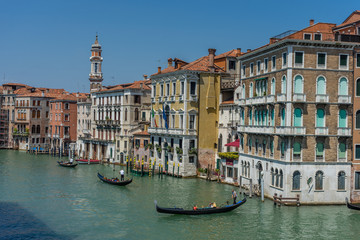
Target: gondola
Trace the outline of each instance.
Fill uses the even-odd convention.
[[[347,206],[349,209],[360,210],[360,205],[357,205],[349,203],[347,196],[345,199],[346,201]]]
[[[227,205],[223,207],[213,208],[199,208],[196,210],[185,210],[182,208],[166,208],[160,207],[158,206],[156,201],[155,200],[155,204],[157,212],[161,213],[174,214],[193,215],[211,214],[228,212],[233,210],[237,208],[246,202],[246,198],[243,199],[235,204]]]
[[[76,161],[80,164],[98,164],[102,161],[99,160],[93,159],[90,160],[86,159],[76,159]]]
[[[120,186],[124,186],[130,184],[132,181],[132,179],[130,179],[123,181],[113,181],[115,180],[105,178],[104,176],[99,173],[97,175],[100,180],[107,183]]]
[[[60,161],[60,163],[58,160],[57,162],[60,166],[73,168],[77,166],[78,164],[77,163],[73,163]]]

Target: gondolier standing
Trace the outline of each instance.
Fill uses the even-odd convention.
[[[121,176],[121,181],[124,181],[124,170],[121,169],[119,172]]]
[[[236,201],[237,195],[235,190],[232,190],[232,192],[233,204],[236,204]]]

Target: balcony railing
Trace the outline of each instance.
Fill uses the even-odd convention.
[[[243,133],[244,132],[252,133],[267,134],[274,134],[275,130],[276,129],[272,126],[245,126]]]
[[[338,103],[341,104],[351,104],[351,96],[349,95],[338,95]]]
[[[340,136],[351,136],[351,128],[346,128],[338,127],[337,135]]]
[[[328,127],[316,127],[315,130],[315,135],[328,135]]]
[[[276,134],[283,135],[305,135],[306,133],[306,128],[304,127],[285,126],[284,126],[277,126],[276,129]]]
[[[170,96],[170,97],[169,101],[174,102],[175,100],[175,96]]]
[[[82,130],[83,134],[91,134],[90,130],[88,129],[84,129]]]
[[[269,95],[267,96],[266,97],[266,102],[269,103],[274,103],[275,101],[275,95]]]
[[[197,99],[197,96],[195,95],[191,95],[190,98],[191,101],[195,101],[196,103]]]
[[[235,102],[236,104],[241,105],[245,105],[245,99],[236,99]]]
[[[286,100],[286,94],[277,94],[277,102],[285,102]]]
[[[183,100],[183,95],[180,95],[179,97],[179,101],[182,102]]]
[[[319,103],[328,103],[329,101],[329,96],[325,94],[316,94],[316,102]]]
[[[293,101],[298,102],[306,102],[306,94],[294,93],[293,96]]]
[[[183,129],[178,129],[168,128],[170,129],[162,128],[155,128],[151,127],[150,129],[149,127],[149,133],[153,133],[170,134],[179,135],[183,134]]]

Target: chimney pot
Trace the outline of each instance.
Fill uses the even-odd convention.
[[[310,19],[309,24],[310,22],[310,26],[314,25],[314,19]]]
[[[236,51],[236,57],[240,56],[241,54],[241,48],[237,48]]]
[[[148,77],[145,73],[143,76],[144,80],[147,80],[147,76]]]
[[[170,58],[168,60],[168,67],[172,66],[173,60],[174,59]]]
[[[247,49],[248,54],[250,51],[251,53],[251,49]]]
[[[158,67],[158,74],[162,73],[161,72],[161,67]]]
[[[209,48],[208,50],[209,54],[209,63],[208,67],[212,73],[213,72],[214,72],[215,69],[214,64],[214,60],[216,49]]]

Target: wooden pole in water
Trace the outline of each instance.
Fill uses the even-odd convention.
[[[249,198],[252,198],[252,179],[250,179],[250,186],[249,191],[250,189]]]
[[[129,164],[128,159],[128,154],[126,157],[126,172],[128,175],[128,168]]]
[[[144,174],[144,157],[142,157],[141,168],[141,176],[145,175]]]
[[[178,170],[177,177],[181,177],[179,175],[179,162],[178,164]]]
[[[173,162],[173,171],[172,175],[175,176],[174,172],[175,168],[175,162]]]

